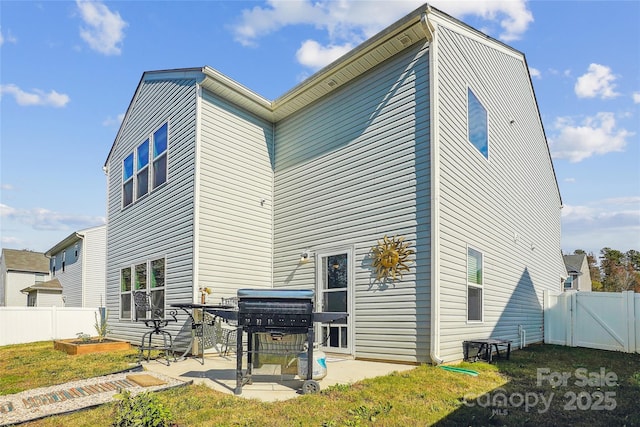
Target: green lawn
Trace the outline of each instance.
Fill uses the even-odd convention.
[[[511,361],[501,360],[492,365],[482,362],[461,364],[456,366],[477,371],[479,375],[475,377],[430,366],[421,366],[409,371],[367,380],[348,386],[335,386],[316,395],[307,395],[285,402],[265,403],[220,393],[203,386],[189,386],[158,393],[159,401],[171,411],[176,426],[386,426],[537,425],[640,426],[640,355],[546,345],[532,345],[525,349],[512,352]],[[64,381],[105,373],[104,369],[121,370],[135,360],[135,353],[97,355],[83,360],[78,356],[52,355],[49,342],[18,346],[0,347],[0,394],[14,393],[23,387],[59,383],[63,376],[58,367],[54,376],[37,365],[64,366]],[[29,426],[109,426],[114,413],[114,405],[105,405],[99,408],[25,424]],[[27,370],[15,368],[25,362],[32,368]]]

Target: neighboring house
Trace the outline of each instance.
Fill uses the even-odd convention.
[[[48,260],[42,253],[24,250],[4,249],[3,247],[0,259],[0,306],[27,306],[27,296],[20,291],[26,287],[42,283],[49,280]]]
[[[460,360],[465,339],[495,337],[519,341],[519,329],[525,329],[528,343],[543,340],[543,291],[561,292],[561,277],[566,273],[560,251],[560,195],[524,54],[425,4],[275,100],[269,101],[209,67],[144,72],[104,165],[108,180],[107,231],[107,305],[112,336],[137,341],[146,327],[132,320],[132,290],[145,290],[162,304],[198,301],[200,288],[211,287],[210,301],[235,294],[238,288],[305,288],[317,291],[317,310],[349,311],[347,325],[319,325],[318,334],[326,351],[373,359],[418,363]],[[372,260],[372,248],[386,236],[403,236],[415,252],[402,279],[378,281]],[[173,332],[191,334],[184,315]]]
[[[56,278],[45,282],[37,283],[21,290],[21,293],[27,295],[27,306],[32,307],[48,307],[52,306],[61,307],[65,306],[63,295],[63,289],[60,283]]]
[[[589,292],[592,291],[592,284],[590,276],[590,271],[586,254],[575,254],[573,255],[564,255],[563,257],[568,275],[564,282],[564,291],[572,290],[583,291]]]
[[[49,259],[51,277],[57,280],[62,287],[62,295],[66,307],[99,307],[105,305],[105,275],[106,253],[106,225],[103,225],[74,232],[51,248],[45,254]]]

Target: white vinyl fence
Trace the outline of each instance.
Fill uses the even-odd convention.
[[[544,298],[544,343],[556,344],[577,347],[583,347],[617,351],[631,353],[636,352],[640,353],[640,295],[630,291],[618,293],[588,292],[569,291],[559,295],[552,295],[545,291]]]
[[[96,320],[94,313],[98,313],[98,308],[52,307],[19,307],[0,307],[0,346],[50,340],[55,339],[76,338],[80,332],[93,336],[97,334],[94,325]]]

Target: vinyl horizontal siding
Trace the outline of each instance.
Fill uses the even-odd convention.
[[[199,165],[198,218],[198,286],[213,288],[213,294],[208,297],[218,301],[220,297],[235,296],[238,288],[271,288],[272,259],[273,153],[273,126],[232,105],[205,90],[202,95],[201,110]]]
[[[274,244],[274,287],[315,288],[315,262],[300,263],[300,254],[305,248],[314,252],[329,248],[351,248],[355,262],[354,311],[349,314],[355,330],[355,357],[413,362],[425,361],[428,356],[430,243],[429,98],[428,52],[426,46],[416,46],[383,63],[347,85],[276,125]],[[371,265],[371,249],[385,234],[405,236],[417,253],[410,271],[393,284],[377,284]]]
[[[118,139],[114,144],[108,163],[107,294],[111,335],[137,343],[146,327],[142,324],[127,320],[119,321],[120,269],[151,259],[166,257],[166,303],[193,301],[194,189],[195,175],[196,107],[196,87],[194,79],[159,79],[142,81],[129,108]],[[168,121],[169,125],[168,144],[168,165],[167,182],[155,189],[149,188],[149,193],[122,210],[122,163],[124,158],[163,124]],[[174,330],[185,329],[184,322],[168,326]]]
[[[464,339],[495,337],[519,341],[518,326],[526,328],[528,341],[542,340],[542,292],[546,289],[558,291],[562,261],[560,250],[560,199],[552,165],[524,58],[515,53],[506,53],[504,48],[476,40],[441,26],[438,30],[438,59],[440,178],[440,297],[440,356],[446,360],[461,359]],[[484,323],[466,323],[467,301],[466,268],[467,244],[484,254]],[[467,139],[467,88],[471,89],[488,111],[489,155],[488,161]]]
[[[106,259],[106,226],[101,226],[84,231],[83,248],[84,265],[83,270],[83,307],[97,307],[105,305],[105,301],[106,283],[105,279]]]
[[[73,244],[65,248],[57,254],[53,254],[56,260],[59,265],[53,278],[57,278],[62,287],[62,298],[66,307],[83,307],[83,293],[82,272],[85,254],[84,242],[80,239]],[[64,263],[65,265],[64,270],[62,267],[63,253],[65,259]],[[77,257],[75,254],[77,249]],[[40,303],[40,295],[38,298]]]

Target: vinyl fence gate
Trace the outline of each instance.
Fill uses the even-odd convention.
[[[576,347],[583,347],[632,353],[640,353],[640,294],[629,291],[619,293],[587,292],[568,291],[558,295],[552,295],[545,290],[544,299],[544,343],[555,344]]]

